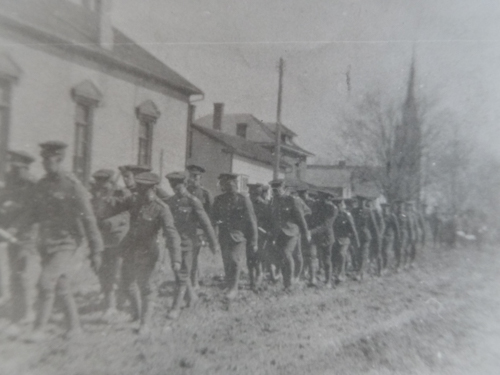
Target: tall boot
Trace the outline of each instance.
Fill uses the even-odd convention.
[[[188,300],[188,306],[189,308],[193,308],[196,307],[197,301],[198,303],[199,298],[196,292],[190,283],[188,283],[187,286],[187,290],[186,292]]]
[[[137,285],[133,285],[129,288],[128,292],[131,304],[132,310],[132,321],[134,322],[140,320],[142,313],[142,306],[140,293],[139,289]]]
[[[141,335],[147,335],[150,333],[150,329],[154,307],[154,302],[151,295],[147,295],[142,300],[142,312],[140,322],[140,327],[138,333]]]
[[[240,276],[241,271],[241,267],[237,264],[233,264],[231,268],[232,268],[231,276],[231,280],[229,284],[229,288],[228,292],[225,296],[229,299],[233,299],[237,297],[238,291],[238,284]]]
[[[46,327],[51,316],[55,299],[55,292],[48,292],[46,291],[41,293],[41,303],[39,312],[37,317],[36,328],[34,328],[38,331],[43,331]]]
[[[82,332],[77,306],[73,296],[71,293],[67,293],[62,296],[63,303],[65,308],[68,324],[68,329],[66,333],[66,338],[73,338],[81,334]]]
[[[186,294],[187,289],[187,285],[185,284],[181,284],[183,285],[178,285],[176,289],[176,293],[171,310],[168,315],[167,317],[170,319],[175,320],[179,317],[182,303]]]
[[[308,266],[309,278],[309,285],[311,286],[315,286],[317,282],[316,279],[316,265],[317,261],[314,259],[310,259]]]

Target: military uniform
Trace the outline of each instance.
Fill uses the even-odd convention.
[[[297,249],[294,253],[294,259],[295,265],[294,276],[298,279],[302,273],[304,268],[304,263],[306,266],[310,271],[310,266],[316,261],[317,255],[317,250],[315,244],[311,241],[310,243],[304,236],[300,236],[300,240]],[[305,197],[300,193],[304,192],[300,189],[299,192],[298,198],[300,202],[299,202],[302,208],[308,229],[310,229],[310,225],[312,217],[313,211],[312,211],[314,203],[311,199],[304,199]]]
[[[116,291],[118,291],[121,268],[121,258],[119,255],[119,247],[129,228],[129,216],[128,212],[124,212],[110,218],[105,217],[108,206],[114,198],[120,199],[132,194],[127,190],[113,187],[108,190],[103,189],[97,190],[93,190],[91,202],[104,243],[105,249],[103,253],[103,258],[102,265],[98,273],[101,289],[105,297],[106,308],[110,311],[116,310]],[[109,170],[101,170],[96,172],[93,176],[95,180],[101,179],[106,180],[112,179],[114,172]]]
[[[40,274],[40,258],[36,247],[37,226],[33,224],[32,228],[28,228],[18,239],[18,243],[9,245],[8,252],[10,275],[10,294],[12,298],[12,321],[29,323],[34,321],[35,315],[33,308],[37,293],[36,287]],[[6,176],[6,186],[0,197],[0,227],[8,228],[25,213],[35,185],[35,179],[29,175],[16,175],[13,170]],[[27,168],[35,159],[24,152],[10,151],[10,160],[11,168]]]
[[[392,254],[395,248],[400,240],[400,230],[397,215],[393,213],[389,208],[383,211],[384,229],[382,244],[382,268],[384,269],[387,267],[389,254]]]
[[[310,282],[314,284],[315,278],[315,264],[316,256],[315,251],[317,248],[325,273],[325,283],[329,285],[331,281],[332,257],[332,248],[335,241],[333,226],[338,213],[338,209],[331,201],[327,200],[327,197],[325,197],[315,205],[308,223],[311,233],[312,240],[310,260],[305,264],[309,263]]]
[[[42,299],[42,303],[38,318],[38,328],[40,332],[47,324],[51,314],[55,297],[56,288],[65,305],[71,333],[80,331],[80,324],[75,301],[71,292],[70,283],[75,252],[85,237],[92,253],[94,262],[103,250],[103,243],[90,202],[87,192],[75,176],[68,172],[48,172],[42,179],[38,181],[33,190],[33,196],[29,203],[27,212],[17,226],[21,234],[30,229],[33,224],[38,223],[39,227],[38,243],[42,260],[42,271],[40,279],[40,291]],[[41,144],[43,158],[62,155],[66,145],[61,142],[54,141]]]
[[[275,245],[275,254],[282,270],[285,288],[291,287],[295,267],[293,254],[297,247],[301,234],[307,238],[308,230],[301,202],[299,198],[288,195],[277,195],[272,198],[269,209],[272,222],[272,229],[273,241]],[[284,182],[282,181],[273,181],[270,183],[273,188]]]
[[[257,221],[251,201],[248,197],[236,192],[231,191],[221,194],[215,198],[212,210],[212,222],[217,226],[218,230],[219,243],[221,247],[222,256],[226,279],[229,285],[230,291],[237,290],[237,285],[247,244],[253,247],[257,246],[258,236]],[[231,180],[237,176],[226,174],[222,174],[219,179],[226,179]]]
[[[397,218],[399,227],[399,240],[396,244],[395,248],[396,266],[396,272],[400,268],[403,263],[403,266],[406,262],[408,252],[409,242],[413,231],[412,224],[408,216],[400,203],[399,209],[397,214]]]
[[[165,237],[170,255],[172,265],[181,264],[181,257],[180,238],[174,223],[172,214],[168,206],[155,196],[148,198],[137,193],[123,199],[115,201],[112,209],[108,211],[108,216],[113,216],[126,211],[130,213],[130,228],[121,245],[121,254],[123,258],[122,280],[124,287],[129,293],[133,307],[135,318],[140,318],[142,327],[148,327],[151,320],[155,287],[153,283],[153,275],[157,262],[163,258],[161,250],[160,240]],[[144,172],[136,176],[136,183],[151,186],[154,192],[154,186],[159,183],[159,178],[155,173]],[[163,236],[159,236],[162,231]]]
[[[351,244],[351,239],[355,241],[355,246],[359,248],[359,239],[358,234],[354,220],[351,214],[347,211],[339,210],[333,224],[333,230],[335,238],[332,253],[332,262],[334,271],[337,281],[341,281],[345,280],[346,265],[349,248]]]
[[[377,210],[373,208],[370,208],[372,220],[371,218],[370,223],[370,230],[372,234],[371,251],[370,253],[371,255],[370,259],[375,261],[377,275],[380,276],[382,271],[383,259],[382,251],[383,241],[383,236],[385,228],[385,224],[381,213]]]
[[[168,199],[167,203],[171,210],[174,220],[176,228],[179,233],[181,241],[181,253],[182,257],[181,268],[176,274],[176,278],[178,291],[172,309],[177,312],[186,292],[187,292],[191,304],[196,298],[192,289],[191,278],[191,268],[193,264],[194,249],[198,244],[198,228],[202,228],[208,239],[211,248],[215,249],[217,245],[217,239],[209,218],[203,207],[201,201],[186,191],[185,195],[176,194]],[[173,189],[176,184],[184,184],[187,176],[181,173],[173,173],[166,176]]]
[[[360,206],[353,209],[352,214],[359,236],[360,243],[355,255],[354,262],[355,268],[361,278],[363,278],[366,268],[368,264],[370,248],[372,241],[377,239],[375,238],[377,225],[371,209],[362,206],[362,201]]]
[[[412,203],[407,203],[409,206],[407,213],[409,228],[408,244],[405,259],[405,266],[409,266],[413,264],[416,256],[417,250],[423,235],[423,227],[420,226],[419,221],[418,215],[412,208]]]

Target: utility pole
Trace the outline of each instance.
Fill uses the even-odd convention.
[[[281,116],[282,98],[283,80],[284,66],[284,62],[283,58],[280,58],[279,63],[279,85],[278,90],[277,113],[277,117],[275,133],[275,161],[273,173],[273,178],[275,179],[279,178],[280,163],[281,153]]]

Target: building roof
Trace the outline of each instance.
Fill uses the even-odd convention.
[[[192,128],[220,143],[229,148],[232,153],[257,161],[267,164],[273,165],[274,161],[274,157],[272,153],[253,142],[240,137],[231,135],[215,130],[196,124],[192,124]],[[289,164],[282,160],[281,163],[281,167],[290,167]]]
[[[0,22],[9,27],[55,46],[59,45],[70,52],[81,53],[97,61],[111,64],[128,72],[152,80],[188,95],[203,94],[201,90],[170,68],[160,60],[140,46],[118,29],[114,28],[114,45],[110,50],[99,46],[99,36],[98,17],[97,13],[77,4],[64,0],[0,0]]]

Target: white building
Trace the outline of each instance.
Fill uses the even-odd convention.
[[[7,149],[25,150],[35,155],[39,152],[38,143],[48,140],[60,140],[68,143],[67,168],[73,171],[82,181],[87,182],[91,173],[99,168],[115,168],[120,165],[136,163],[147,164],[163,175],[171,171],[185,168],[187,125],[191,123],[189,107],[190,96],[203,94],[200,90],[111,25],[111,0],[84,0],[80,2],[63,0],[14,0],[0,2],[0,181],[5,170]],[[37,162],[34,166],[35,175],[41,173],[41,165]]]

